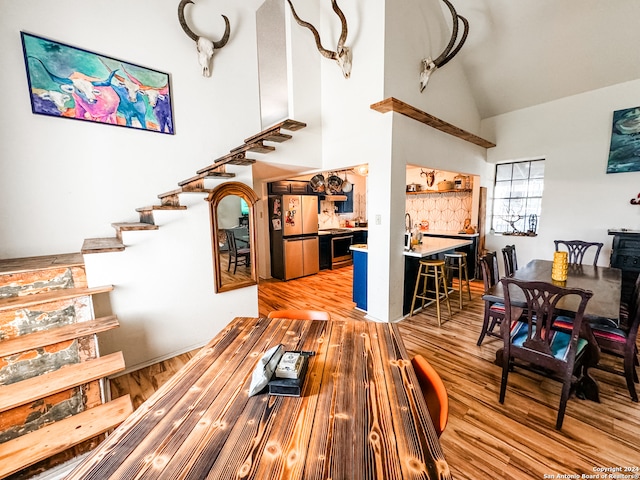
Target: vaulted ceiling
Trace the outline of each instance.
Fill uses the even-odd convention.
[[[458,13],[469,20],[470,29],[467,41],[455,60],[461,62],[467,76],[481,117],[485,118],[576,94],[640,78],[640,0],[451,0]],[[449,11],[443,3],[445,18],[451,23]]]

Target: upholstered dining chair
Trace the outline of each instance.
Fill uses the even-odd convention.
[[[589,242],[577,240],[554,240],[555,247],[555,251],[560,251],[560,247],[564,247],[569,252],[568,259],[569,264],[582,264],[587,250],[595,248],[593,260],[593,266],[597,264],[598,259],[603,243],[595,242]]]
[[[235,236],[232,230],[226,229],[226,234],[229,258],[227,271],[229,271],[233,263],[234,267],[233,274],[235,274],[237,269],[237,265],[243,265],[248,266],[250,261],[250,248],[238,248]]]
[[[525,281],[506,277],[501,280],[504,286],[505,316],[501,330],[503,337],[504,348],[502,352],[502,375],[499,399],[500,403],[504,403],[508,377],[509,373],[517,366],[528,369],[561,382],[562,388],[555,429],[561,430],[575,372],[580,372],[588,350],[588,340],[579,337],[587,304],[593,293],[584,289],[560,287],[546,282]],[[570,333],[555,328],[554,324],[559,315],[555,305],[565,297],[577,297],[578,304]],[[526,306],[521,318],[513,318],[511,309],[513,294],[525,299]]]
[[[506,245],[502,250],[503,257],[505,268],[505,276],[512,277],[518,268],[517,258],[515,245]]]
[[[638,397],[635,386],[639,381],[636,368],[639,364],[638,357],[637,341],[640,323],[640,276],[634,287],[633,294],[626,308],[621,309],[621,318],[617,322],[613,320],[604,318],[590,319],[589,323],[595,339],[602,353],[623,359],[623,367],[622,372],[618,367],[599,362],[596,368],[625,377],[628,390],[632,401],[638,402]],[[556,323],[557,327],[566,331],[572,328],[572,319],[565,317],[559,317]]]
[[[422,355],[416,355],[412,360],[412,364],[415,372],[423,395],[427,404],[430,415],[438,437],[440,437],[448,422],[449,409],[448,396],[445,386],[440,376],[430,363]]]
[[[272,311],[268,314],[268,318],[284,318],[288,319],[309,320],[331,320],[330,313],[326,311],[308,310],[289,310],[285,309],[283,310],[276,310]]]
[[[494,328],[500,325],[505,315],[505,307],[503,303],[499,302],[493,302],[485,300],[483,323],[481,332],[477,342],[480,347],[486,335],[492,336],[500,338],[501,336],[499,332],[494,332]],[[500,281],[497,255],[495,251],[489,252],[480,257],[480,262],[484,286],[484,293],[486,294]]]

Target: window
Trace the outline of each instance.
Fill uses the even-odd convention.
[[[492,220],[492,230],[496,233],[515,235],[535,235],[541,212],[541,205],[544,182],[544,159],[500,164],[496,166]]]

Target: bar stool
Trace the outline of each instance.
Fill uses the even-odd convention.
[[[451,309],[449,301],[448,290],[445,268],[445,261],[436,259],[422,259],[420,262],[411,308],[410,316],[413,316],[415,304],[418,298],[422,300],[422,309],[425,305],[425,300],[436,303],[438,325],[441,326],[441,322],[440,301],[445,298],[448,309],[450,319],[451,317]],[[419,289],[421,278],[424,282],[423,287],[419,294]],[[433,279],[433,285],[430,289],[429,279]]]
[[[457,273],[458,284],[459,306],[462,311],[463,305],[463,297],[462,293],[463,285],[463,273],[464,275],[464,281],[466,284],[469,300],[471,300],[470,284],[469,282],[467,264],[467,254],[464,252],[457,252],[444,254],[447,272]],[[449,278],[453,279],[455,275],[450,274]]]

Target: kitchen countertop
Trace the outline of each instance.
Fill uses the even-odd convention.
[[[433,230],[429,230],[427,231],[421,231],[423,236],[454,236],[464,238],[470,238],[479,236],[478,233],[469,234],[465,233],[460,233],[457,231]]]
[[[423,237],[422,243],[413,247],[415,249],[411,251],[403,251],[404,256],[420,257],[420,258],[455,249],[463,246],[470,245],[473,241],[466,239],[453,239],[437,237],[431,237],[427,239]],[[350,246],[350,251],[368,252],[367,244],[355,244]]]
[[[454,239],[438,237],[423,237],[421,244],[415,245],[411,251],[405,251],[402,253],[406,256],[417,257],[421,258],[455,249],[464,246],[472,244],[472,240],[466,239]]]
[[[318,232],[319,235],[328,235],[332,234],[333,231],[338,230],[343,230],[345,231],[339,233],[346,233],[358,231],[366,231],[369,229],[366,227],[336,227],[334,228],[324,229],[320,229]]]

